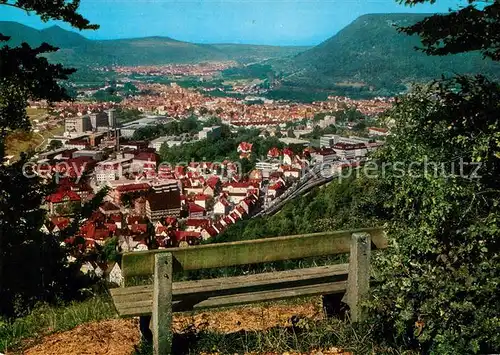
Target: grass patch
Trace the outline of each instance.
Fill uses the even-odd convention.
[[[116,316],[115,310],[110,297],[107,295],[99,295],[82,302],[74,302],[56,307],[45,304],[40,304],[28,315],[11,321],[7,321],[0,319],[0,352],[6,352],[7,349],[11,350],[15,350],[25,346],[26,341],[34,342],[42,337],[52,333],[71,329],[83,323],[112,318]]]
[[[37,150],[44,149],[47,143],[48,139],[56,135],[62,134],[64,130],[64,125],[60,123],[55,123],[46,129],[42,129],[37,133],[33,131],[35,124],[32,122],[33,127],[29,131],[17,130],[9,133],[6,140],[6,155],[12,155],[17,159],[22,152],[26,152],[32,149]],[[37,119],[43,122],[47,121],[48,110],[44,109],[27,108],[27,113],[31,121]]]
[[[276,327],[261,331],[241,331],[227,334],[225,333],[204,331],[198,332],[189,331],[184,333],[174,335],[173,344],[173,354],[198,354],[203,353],[214,354],[244,354],[249,353],[254,354],[311,353],[315,351],[327,351],[335,348],[355,354],[411,354],[399,348],[381,346],[373,340],[371,329],[364,327],[355,327],[347,321],[332,318],[321,321],[313,321],[306,319],[300,319],[296,325],[288,327]],[[152,354],[152,348],[150,344],[142,343],[137,348],[135,355],[147,355]]]

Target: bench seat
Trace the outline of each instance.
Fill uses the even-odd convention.
[[[348,264],[338,264],[325,266],[231,277],[178,282],[172,284],[173,311],[176,312],[210,308],[222,307],[276,300],[304,296],[312,296],[339,293],[345,292],[347,286]],[[153,306],[153,285],[144,285],[110,289],[111,294],[116,310],[121,317],[125,317],[151,315]]]

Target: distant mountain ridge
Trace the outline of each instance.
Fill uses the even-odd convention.
[[[496,78],[500,77],[500,65],[490,60],[483,60],[479,53],[471,53],[442,57],[428,56],[413,49],[421,44],[419,38],[398,33],[395,26],[409,26],[431,14],[371,14],[361,16],[336,34],[317,46],[298,54],[290,60],[279,60],[274,66],[286,73],[283,85],[288,87],[317,88],[342,92],[367,90],[385,92],[390,94],[403,90],[413,81],[427,81],[438,78],[443,74],[484,74]]]
[[[58,52],[47,55],[52,60],[72,65],[154,65],[180,63],[193,63],[207,61],[214,61],[235,60],[243,63],[281,57],[292,56],[310,47],[288,47],[233,44],[199,44],[180,41],[167,37],[155,36],[151,37],[109,40],[91,40],[75,32],[65,30],[57,26],[39,30],[12,21],[0,21],[0,33],[12,37],[6,44],[14,46],[25,42],[33,46],[46,42],[60,48]]]

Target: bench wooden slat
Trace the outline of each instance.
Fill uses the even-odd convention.
[[[313,283],[318,284],[335,281],[342,281],[346,279],[348,270],[348,264],[338,264],[325,266],[249,275],[192,281],[177,282],[173,283],[173,299],[176,300],[188,298],[195,299],[194,304],[197,304],[196,298],[199,300],[207,299],[212,296],[217,296],[224,297],[229,294],[240,293],[240,294],[260,291],[266,291],[266,289],[306,286]],[[130,287],[110,289],[115,306],[121,315],[124,311],[127,316],[135,308],[151,307],[151,302],[153,289],[153,285],[143,285]]]
[[[190,295],[194,293],[203,293],[227,290],[238,288],[256,287],[274,283],[278,284],[283,283],[303,281],[343,275],[347,275],[348,269],[348,264],[337,264],[324,266],[290,270],[275,272],[270,272],[248,275],[191,281],[173,282],[173,296]],[[112,296],[117,302],[126,301],[128,297],[143,297],[145,293],[152,293],[152,285],[142,285],[138,286],[115,288],[110,290]]]
[[[183,307],[182,301],[173,301],[173,308],[175,312],[186,311],[192,309],[196,310],[200,309],[226,307],[254,303],[273,301],[296,297],[314,296],[328,294],[340,293],[345,292],[347,285],[347,281],[339,281],[315,285],[301,286],[268,291],[260,291],[241,294],[221,296],[214,296],[199,302],[189,307]],[[150,299],[126,304],[116,304],[118,313],[123,317],[150,315],[152,312],[152,295],[150,295]]]
[[[148,276],[153,274],[154,266],[154,255],[158,253],[172,253],[174,260],[174,271],[185,270],[194,270],[278,261],[344,253],[350,252],[351,233],[360,233],[365,232],[370,233],[372,241],[377,248],[383,248],[387,246],[385,233],[381,227],[375,228],[364,228],[348,231],[327,232],[243,241],[195,246],[187,248],[175,248],[125,253],[122,259],[122,271],[125,278],[137,276]]]

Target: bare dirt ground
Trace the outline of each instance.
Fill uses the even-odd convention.
[[[25,350],[24,355],[63,355],[67,354],[84,355],[128,355],[133,354],[134,348],[139,342],[138,319],[113,319],[106,321],[84,324],[68,331],[47,336],[37,345]],[[252,331],[265,329],[276,326],[285,326],[290,325],[290,320],[293,315],[302,318],[321,319],[323,315],[320,303],[311,302],[299,305],[282,305],[278,304],[253,307],[249,306],[225,310],[206,312],[201,312],[194,314],[175,314],[173,327],[176,333],[182,333],[188,329],[207,330],[222,332],[236,332],[242,330]],[[347,354],[342,352],[337,348],[314,351],[310,353],[316,355]],[[289,355],[297,353],[283,353]],[[275,355],[269,353],[265,355]]]

